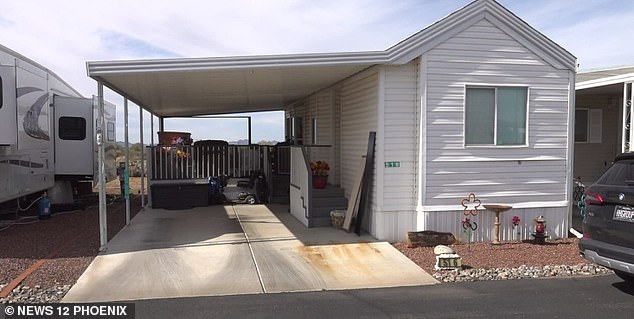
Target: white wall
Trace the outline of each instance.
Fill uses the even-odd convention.
[[[543,214],[552,228],[551,235],[556,237],[565,236],[567,232],[569,213],[567,198],[569,177],[568,127],[570,87],[575,78],[570,70],[557,69],[546,62],[536,53],[485,19],[482,19],[423,55],[420,69],[426,80],[422,87],[426,97],[424,104],[424,160],[422,166],[424,188],[416,222],[418,230],[450,231],[459,236],[463,233],[460,222],[464,218],[460,201],[473,191],[482,203],[502,203],[512,205],[513,209],[503,214],[503,239],[509,239],[510,219],[513,215],[521,216],[527,230],[532,228],[532,219]],[[501,85],[524,85],[528,87],[528,146],[514,147],[468,147],[464,146],[465,87],[470,84]],[[479,229],[475,240],[490,240],[493,227],[492,212],[484,211],[479,216]]]
[[[423,72],[427,72],[426,130],[426,177],[423,204],[425,210],[442,210],[443,206],[456,206],[469,192],[474,192],[484,202],[506,203],[519,207],[565,206],[567,174],[568,103],[572,76],[568,70],[558,70],[543,61],[540,57],[489,22],[483,19],[430,51],[424,58]],[[528,147],[464,147],[464,106],[465,84],[524,85],[529,86]]]
[[[374,67],[343,82],[340,87],[341,127],[341,184],[345,191],[345,196],[349,199],[351,195],[351,191],[359,173],[359,164],[361,157],[367,153],[368,135],[370,131],[377,131],[377,117],[379,74],[378,68]],[[372,189],[372,196],[369,206],[373,212],[377,210],[376,194],[377,190],[377,178],[374,178]],[[378,154],[382,151],[380,143],[376,143],[375,156],[375,173]],[[376,236],[375,223],[370,223],[369,227],[370,233]],[[373,220],[374,213],[372,213],[365,217],[367,222]]]
[[[398,241],[403,240],[407,231],[415,230],[417,189],[416,185],[418,161],[418,109],[419,94],[418,90],[419,66],[419,59],[404,65],[392,65],[382,66],[380,75],[382,83],[379,87],[379,119],[379,131],[377,135],[377,144],[384,146],[384,151],[379,153],[377,157],[377,174],[378,188],[377,209],[375,213],[376,237],[383,239]],[[398,162],[401,167],[385,167],[384,162]]]

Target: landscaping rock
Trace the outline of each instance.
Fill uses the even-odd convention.
[[[434,253],[435,255],[448,254],[455,254],[455,250],[448,246],[444,245],[438,245],[434,247]]]

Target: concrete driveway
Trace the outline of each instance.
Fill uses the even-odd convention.
[[[305,228],[288,213],[286,205],[236,205],[203,207],[187,210],[144,209],[109,243],[107,251],[97,256],[64,298],[64,302],[87,302],[223,295],[386,287],[434,284],[436,280],[386,242],[379,242],[367,235],[361,237],[333,228]]]

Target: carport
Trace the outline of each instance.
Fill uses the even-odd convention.
[[[152,115],[158,117],[159,132],[164,130],[164,119],[174,117],[187,117],[261,111],[283,110],[284,107],[321,89],[329,87],[373,65],[383,63],[389,60],[389,54],[385,51],[354,53],[280,55],[237,57],[146,60],[110,61],[99,61],[87,62],[88,75],[97,81],[99,100],[103,101],[103,90],[104,86],[123,96],[125,113],[126,143],[127,147],[127,106],[129,100]],[[107,243],[105,237],[105,223],[101,224],[101,249],[105,250]],[[100,216],[105,216],[105,195],[102,195],[103,200],[100,206]]]
[[[257,293],[381,287],[429,284],[437,281],[386,242],[378,242],[367,234],[361,237],[333,228],[307,228],[290,214],[288,205],[215,205],[182,210],[165,210],[147,206],[109,243],[105,240],[105,223],[101,223],[101,253],[93,262],[66,297],[65,301],[96,301],[251,293]],[[129,100],[159,119],[159,132],[164,130],[164,118],[278,110],[321,89],[329,87],[388,58],[387,52],[366,52],[360,53],[288,55],[218,58],[87,62],[88,75],[98,82],[99,101],[103,101],[104,86],[124,96],[126,139],[127,146],[127,105]],[[193,180],[197,177],[184,174],[173,181]],[[100,216],[106,216],[106,206],[100,204]]]

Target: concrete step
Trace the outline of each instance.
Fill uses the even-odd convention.
[[[312,194],[313,198],[326,197],[344,197],[344,191],[342,188],[334,186],[328,185],[326,188],[322,189],[312,189]]]
[[[332,207],[347,207],[348,203],[347,199],[344,197],[313,197],[311,204],[313,208]]]
[[[315,218],[326,217],[330,218],[330,212],[333,210],[345,210],[348,208],[344,206],[333,206],[331,207],[318,207],[316,208],[314,207],[311,209],[309,218]]]

